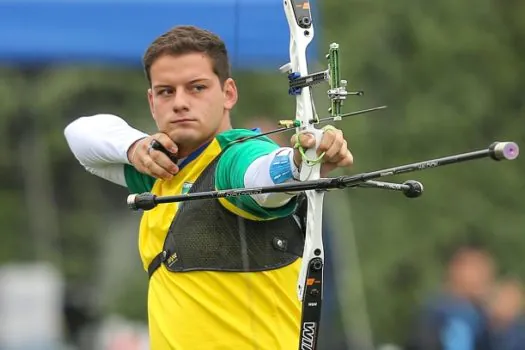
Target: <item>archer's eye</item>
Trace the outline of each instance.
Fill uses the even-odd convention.
[[[165,88],[157,90],[157,95],[160,96],[171,96],[173,93],[173,89],[168,88]]]
[[[193,85],[192,87],[192,91],[196,92],[200,92],[206,89],[207,87],[204,85]]]

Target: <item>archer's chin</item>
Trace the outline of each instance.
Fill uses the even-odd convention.
[[[169,135],[172,140],[178,145],[190,144],[190,145],[203,143],[202,142],[206,139],[202,133],[190,128],[187,129],[180,129],[170,133]]]

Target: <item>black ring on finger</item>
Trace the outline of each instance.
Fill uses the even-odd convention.
[[[160,144],[156,139],[152,139],[150,143],[147,150],[147,154],[150,155],[151,150],[154,149],[158,149],[158,148]]]

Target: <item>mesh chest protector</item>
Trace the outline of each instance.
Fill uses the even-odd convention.
[[[164,243],[163,249],[153,260],[149,266],[148,273],[150,277],[163,264],[171,272],[206,271],[253,272],[275,269],[291,264],[303,254],[306,202],[301,195],[296,212],[288,217],[262,221],[255,221],[243,218],[232,213],[223,207],[217,199],[203,200],[194,200],[180,203],[177,214],[171,224]],[[215,171],[220,154],[202,173],[190,189],[189,193],[215,190]]]

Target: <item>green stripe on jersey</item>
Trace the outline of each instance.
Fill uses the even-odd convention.
[[[137,193],[150,192],[156,180],[154,177],[141,173],[132,166],[128,164],[124,164],[124,171],[125,179],[127,187],[131,193]]]
[[[244,188],[244,177],[247,170],[251,163],[260,157],[266,155],[281,147],[265,135],[261,137],[234,144],[227,148],[220,159],[216,171],[216,188],[220,190],[224,189],[239,188]],[[295,198],[282,207],[278,208],[262,208],[249,196],[239,196],[237,197],[228,197],[227,200],[235,206],[261,219],[269,219],[287,216],[291,214],[296,208],[296,202]],[[222,149],[226,148],[230,143],[239,138],[252,136],[259,134],[253,131],[245,129],[232,129],[217,135],[217,139]]]

